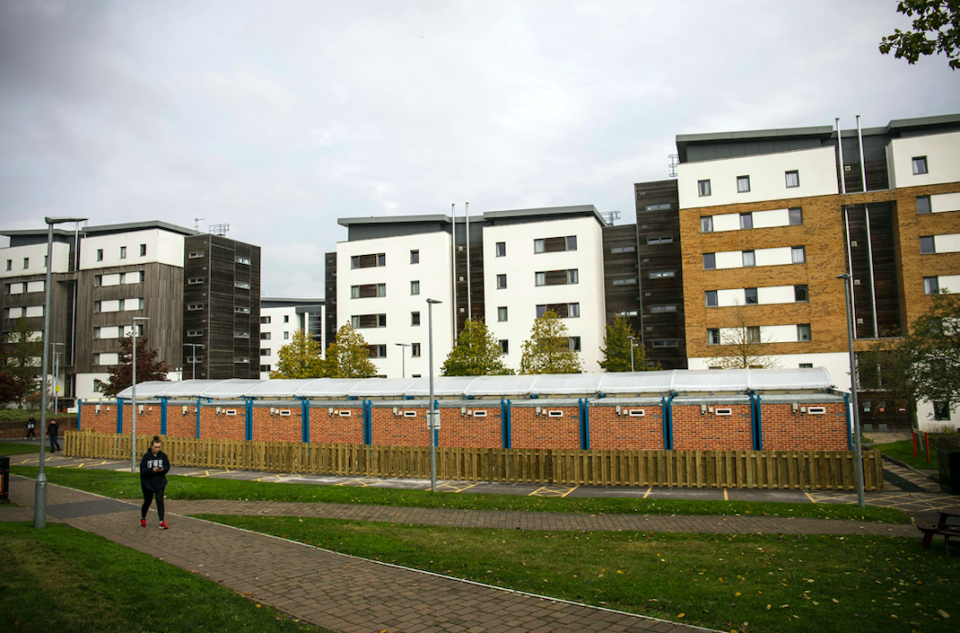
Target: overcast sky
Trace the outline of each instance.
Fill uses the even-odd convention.
[[[915,67],[877,51],[879,39],[910,22],[895,12],[896,0],[714,1],[441,1],[118,1],[0,0],[0,225],[3,229],[42,228],[44,215],[82,215],[99,224],[159,219],[187,227],[230,223],[229,237],[262,246],[262,296],[323,297],[323,254],[347,237],[338,217],[445,213],[469,200],[472,214],[490,210],[582,204],[623,212],[621,223],[634,221],[633,183],[666,178],[676,134],[832,124],[837,115],[848,128],[859,113],[865,127],[883,126],[892,119],[960,112],[960,72],[951,72],[944,57],[923,58]]]

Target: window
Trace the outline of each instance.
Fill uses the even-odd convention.
[[[203,284],[204,282],[204,278],[202,277],[193,277],[188,279],[188,285],[194,285]]]
[[[261,316],[260,319],[260,323],[263,324],[270,324],[271,322],[271,316]]]
[[[248,364],[250,361],[249,357],[240,356],[236,356],[235,358],[234,356],[234,363],[241,364]],[[226,411],[228,411],[227,415],[230,415],[229,410]],[[235,414],[235,409],[234,411],[234,416]]]
[[[248,307],[235,306],[235,313],[240,314],[250,314],[250,308]]]
[[[671,203],[660,203],[658,204],[649,204],[645,206],[645,211],[652,211],[667,210],[671,209]]]
[[[6,271],[11,271],[12,269],[12,261],[13,260],[9,259],[7,260],[6,261]]]
[[[203,331],[201,330],[188,330],[187,335],[189,337],[199,337],[203,336]]]
[[[710,180],[699,180],[698,183],[698,188],[699,196],[702,197],[711,196],[711,185]]]
[[[540,286],[546,285],[546,272],[537,272],[535,275],[535,285]]]
[[[755,251],[751,250],[742,252],[742,263],[743,267],[755,267]]]
[[[935,253],[935,242],[933,236],[923,236],[919,238],[920,244],[920,250],[921,254],[931,254]]]
[[[737,189],[738,193],[749,192],[750,190],[750,181],[749,176],[737,176]]]
[[[380,267],[385,266],[385,256],[384,252],[379,254],[371,254],[355,256],[351,256],[351,268],[354,269],[361,268]]]
[[[145,244],[140,244],[139,247],[139,256],[143,257],[147,255],[147,245]]]
[[[939,286],[938,277],[935,276],[931,277],[924,277],[923,281],[924,285],[924,293],[928,295],[938,294],[939,290]]]
[[[798,171],[787,171],[785,173],[786,187],[788,188],[799,187],[799,175]]]
[[[411,343],[411,357],[421,357],[421,343]]]
[[[758,305],[758,292],[757,288],[744,288],[745,300],[746,305]]]
[[[949,403],[941,402],[934,402],[934,419],[937,421],[950,421],[950,408]]]
[[[921,157],[913,157],[912,162],[913,174],[918,175],[924,174],[928,173],[927,159],[926,155]]]
[[[358,256],[352,256],[351,259],[351,268],[353,269],[360,268],[360,257]]]
[[[712,270],[716,269],[716,260],[715,253],[703,253],[703,268],[706,270]]]
[[[260,339],[263,340],[271,340],[272,336],[272,332],[261,332],[260,335]]]
[[[419,326],[420,324],[420,312],[418,311],[413,311],[415,312],[411,312],[411,326]]]
[[[716,290],[711,290],[709,291],[705,291],[705,303],[707,307],[718,307],[718,294]]]
[[[191,259],[197,259],[202,258],[205,256],[205,252],[201,251],[197,251],[199,252],[193,252],[189,253],[188,258]]]
[[[571,351],[577,352],[581,352],[581,337],[578,336],[568,337],[569,346]]]
[[[666,313],[677,312],[677,305],[653,305],[649,307],[651,313]]]
[[[753,227],[752,213],[740,213],[740,229],[752,229]]]
[[[797,333],[798,341],[811,341],[811,328],[810,324],[797,324]]]
[[[717,328],[712,328],[707,330],[707,339],[708,345],[721,345],[720,330]]]
[[[637,284],[637,279],[633,277],[629,278],[622,278],[614,279],[612,283],[615,286],[629,285],[633,285]]]
[[[572,303],[568,305],[568,316],[571,318],[580,318],[580,308],[579,303]]]
[[[413,264],[419,264],[420,259],[419,254],[420,256],[419,250],[411,250],[410,253],[410,263]]]
[[[650,345],[654,348],[679,347],[679,339],[660,339],[658,340],[652,340]]]
[[[288,340],[290,339],[290,335],[289,331],[285,331],[284,330],[283,335],[284,340]]]
[[[23,269],[25,270],[29,268],[29,259],[30,258],[26,257],[24,258],[23,259]]]
[[[803,219],[802,208],[791,208],[788,210],[789,218],[789,225],[803,225]]]
[[[266,365],[262,364],[258,367],[260,367],[260,372],[263,373],[267,373],[271,371],[271,365],[267,364]]]
[[[45,269],[48,265],[48,256],[46,255],[44,255],[44,259],[43,268]]]
[[[713,216],[702,216],[700,219],[701,232],[708,233],[714,231],[713,224]]]
[[[656,237],[647,239],[647,245],[653,245],[666,244],[673,243],[673,236],[666,236],[664,237]]]
[[[577,236],[567,236],[566,239],[566,251],[577,251]]]
[[[127,247],[125,246],[121,246],[120,249],[120,259],[125,259],[127,255]]]
[[[195,311],[202,310],[203,308],[203,304],[201,303],[195,303],[193,304],[188,304],[187,309],[189,311]]]
[[[506,247],[505,242],[496,242],[496,257],[504,257],[506,254]]]
[[[496,285],[497,289],[507,289],[507,274],[498,274],[496,280]]]
[[[351,316],[351,325],[355,328],[375,328],[386,327],[387,321],[386,314],[368,314],[366,315],[355,315]]]
[[[498,322],[504,322],[508,321],[508,308],[504,306],[505,307],[498,307]]]
[[[814,364],[810,363],[799,363],[799,368],[812,369]]]
[[[103,261],[104,257],[104,249],[97,249],[96,256],[96,261]]]
[[[568,279],[567,282],[569,284],[578,284],[579,282],[578,273],[578,269],[569,269],[567,272]]]
[[[930,196],[918,196],[916,199],[916,208],[918,214],[928,214],[932,212]]]
[[[235,281],[235,287],[239,289],[250,289],[250,284],[249,282],[241,281]]]
[[[748,326],[746,329],[746,336],[747,342],[752,343],[761,343],[761,334],[759,326]]]
[[[261,348],[260,351],[260,356],[270,356],[271,354],[271,349],[269,348]]]
[[[792,263],[805,263],[805,248],[801,246],[802,247],[792,247],[791,251]]]
[[[235,263],[241,264],[244,265],[250,265],[251,262],[249,258],[239,256],[235,256]]]
[[[283,323],[289,323],[290,319],[289,315],[284,315],[283,318]]]
[[[809,298],[808,286],[804,284],[802,285],[794,285],[795,301],[798,302],[807,302]]]
[[[611,254],[635,253],[635,246],[625,246],[623,247],[615,247],[611,248]]]
[[[387,345],[383,344],[373,344],[367,346],[370,352],[369,357],[372,358],[387,358]]]
[[[500,345],[501,353],[505,355],[509,353],[509,341],[507,340],[502,339],[498,341]]]
[[[654,271],[648,274],[650,279],[675,278],[675,271]]]
[[[415,280],[410,282],[410,295],[420,295],[420,284],[419,280]],[[382,296],[384,295],[379,295]]]
[[[385,254],[378,254],[377,257],[377,266],[385,266]]]

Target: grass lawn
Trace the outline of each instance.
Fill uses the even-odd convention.
[[[873,447],[879,450],[883,453],[903,462],[916,469],[922,470],[937,469],[938,463],[936,450],[931,441],[930,453],[930,462],[927,463],[922,442],[922,436],[917,436],[917,458],[913,457],[913,443],[912,439],[889,443],[877,444]]]
[[[523,532],[515,530],[441,528],[289,517],[204,516],[200,517],[341,552],[494,585],[728,631],[844,632],[853,631],[914,632],[957,631],[960,608],[960,555],[946,555],[942,542],[924,551],[918,539],[863,537],[664,534],[621,532]]]
[[[15,455],[22,454],[39,453],[40,449],[39,444],[32,445],[28,444],[0,443],[0,455],[10,456]],[[49,452],[49,447],[46,451]]]
[[[0,632],[77,632],[118,633],[155,631],[191,633],[195,631],[228,632],[323,632],[319,628],[292,620],[271,608],[260,606],[223,587],[147,555],[64,525],[50,524],[41,531],[27,523],[0,523],[0,558],[3,562],[3,574],[0,578]]]
[[[245,481],[203,478],[168,476],[167,499],[231,499],[337,503],[480,510],[504,510],[601,514],[651,514],[780,516],[813,518],[850,519],[910,524],[911,518],[901,511],[888,508],[868,507],[862,510],[852,505],[828,504],[802,504],[618,498],[557,498],[480,494],[432,493],[428,491],[418,491]],[[139,475],[102,470],[46,468],[45,472],[49,482],[114,498],[131,499],[141,498]],[[37,467],[11,466],[11,472],[36,479]]]

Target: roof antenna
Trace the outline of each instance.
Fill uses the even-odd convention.
[[[199,223],[200,221],[206,219],[204,218],[195,218],[194,221],[194,229],[197,234],[199,234]]]

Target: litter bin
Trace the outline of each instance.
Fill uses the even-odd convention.
[[[939,474],[941,490],[948,493],[960,494],[960,451],[945,449],[939,449],[938,454]]]
[[[7,500],[9,497],[9,466],[10,458],[7,456],[0,456],[0,500]]]

